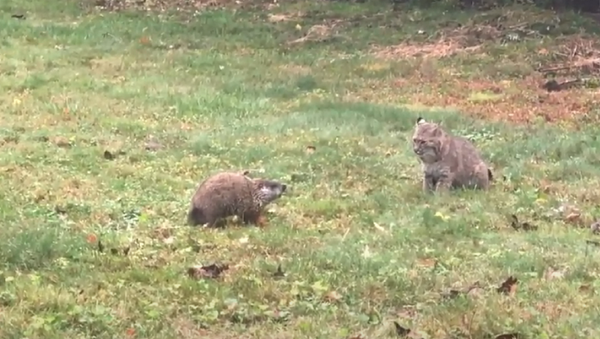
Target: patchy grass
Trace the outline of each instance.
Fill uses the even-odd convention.
[[[1,202],[0,258],[1,262],[0,329],[1,338],[397,338],[393,320],[410,329],[415,338],[482,338],[515,331],[528,338],[592,338],[600,334],[597,326],[600,256],[586,227],[598,214],[600,164],[595,113],[590,108],[598,92],[583,88],[548,94],[539,89],[538,63],[554,64],[594,56],[591,47],[565,55],[566,42],[592,47],[595,43],[585,20],[565,13],[554,36],[534,35],[515,41],[501,40],[522,18],[551,19],[550,13],[518,8],[480,14],[409,11],[394,14],[386,4],[294,3],[259,11],[214,9],[197,14],[81,11],[75,3],[13,0],[2,3],[2,21],[0,144]],[[270,207],[269,228],[231,226],[225,230],[206,230],[184,226],[189,200],[199,180],[217,171],[243,168],[290,184],[289,194]],[[409,144],[413,123],[418,115],[443,122],[450,131],[473,139],[495,167],[497,181],[490,192],[457,192],[442,198],[421,193],[419,166]],[[190,266],[229,263],[218,279],[194,279],[186,274]],[[506,121],[534,121],[540,119],[575,122],[576,131],[564,125],[509,126]],[[436,42],[453,47],[434,55],[407,53]],[[516,231],[510,226],[511,214],[538,227],[534,232]],[[293,44],[315,25],[328,25],[327,33]],[[429,109],[422,105],[457,106],[464,112],[497,121],[475,120],[454,110]],[[495,289],[511,275],[519,281],[501,294]],[[502,23],[476,37],[467,32],[492,23]],[[15,12],[25,13],[25,20],[10,19]],[[285,276],[275,277],[279,265]]]

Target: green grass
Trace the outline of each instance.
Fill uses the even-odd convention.
[[[410,61],[389,62],[383,71],[364,66],[382,63],[367,52],[368,38],[384,45],[411,34],[418,25],[409,20],[406,28],[363,25],[343,32],[352,39],[285,48],[281,42],[299,37],[295,22],[269,23],[264,13],[217,10],[190,17],[128,13],[86,13],[65,1],[50,7],[41,0],[20,3],[14,0],[1,4],[0,105],[0,221],[0,285],[0,338],[359,338],[395,338],[392,322],[397,321],[423,338],[478,338],[516,331],[528,338],[592,338],[598,336],[600,253],[586,242],[591,233],[567,223],[551,211],[567,201],[580,207],[584,223],[600,214],[597,204],[600,167],[598,128],[591,124],[574,133],[554,126],[513,126],[474,120],[456,111],[418,111],[406,109],[403,89],[383,89],[387,105],[370,103],[360,98],[377,82],[384,83],[410,69]],[[473,138],[494,167],[497,180],[490,192],[457,192],[441,197],[422,194],[418,162],[409,146],[413,125],[418,115],[442,122],[451,132]],[[267,229],[232,225],[226,230],[193,229],[184,224],[190,197],[199,181],[218,170],[251,169],[258,175],[289,183],[289,193],[271,206]],[[330,18],[375,14],[389,5],[318,3],[309,8],[328,17],[307,19],[303,27]],[[188,267],[215,262],[231,265],[219,280],[191,279],[186,273]],[[515,232],[507,218],[513,214],[540,227],[536,232]],[[444,300],[443,291],[470,287],[477,280],[483,288],[477,293]],[[498,294],[495,289],[511,274],[519,279],[515,295]],[[476,74],[485,69],[458,57],[442,63]],[[144,142],[153,135],[163,147],[154,153],[144,150]],[[97,235],[107,249],[100,253],[96,243],[87,241],[89,234]],[[24,8],[27,20],[10,19],[10,13]],[[272,276],[279,264],[287,275],[280,280]],[[290,4],[280,10],[290,12],[308,4]],[[514,54],[529,48],[525,41],[510,51]],[[494,100],[494,96],[472,95],[473,100]],[[130,247],[128,256],[110,252]],[[547,270],[559,271],[563,276],[551,278]],[[117,156],[114,160],[104,159],[105,150]],[[425,14],[419,11],[390,21]]]

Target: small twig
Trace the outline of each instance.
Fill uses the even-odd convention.
[[[556,67],[552,67],[541,69],[538,70],[538,71],[543,73],[559,71],[560,70],[570,69],[570,68],[574,66],[560,66]]]

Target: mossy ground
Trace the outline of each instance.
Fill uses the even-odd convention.
[[[564,53],[574,41],[594,52],[593,24],[581,17],[518,7],[481,13],[407,9],[396,13],[385,3],[300,2],[256,9],[207,9],[196,15],[185,13],[100,12],[75,3],[9,0],[2,3],[0,71],[0,171],[2,179],[0,210],[1,310],[0,338],[394,338],[393,320],[410,329],[415,338],[482,338],[515,331],[529,338],[598,338],[600,255],[586,227],[598,215],[600,159],[594,90],[583,88],[549,94],[537,87],[543,77],[535,71],[539,65],[556,64],[590,56]],[[190,197],[199,181],[218,170],[249,169],[258,175],[289,183],[289,193],[269,208],[269,226],[264,229],[231,225],[225,230],[192,229],[184,224]],[[445,197],[422,194],[418,163],[409,145],[413,125],[418,115],[443,123],[450,132],[471,137],[493,165],[497,180],[490,192],[455,192]],[[188,267],[215,262],[231,265],[218,279],[193,279],[186,274]],[[509,226],[511,213],[538,227],[538,231],[516,231]],[[552,35],[534,34],[526,22],[554,23]],[[315,25],[324,25],[319,40],[294,42]],[[509,294],[497,293],[496,288],[512,274],[519,281]],[[478,282],[482,287],[445,299],[447,290],[467,288]],[[527,32],[519,41],[506,38],[516,28]],[[161,148],[147,150],[147,139],[154,138]],[[286,274],[282,279],[272,276],[279,265]],[[25,12],[23,21],[9,16]],[[106,249],[98,252],[98,239]]]

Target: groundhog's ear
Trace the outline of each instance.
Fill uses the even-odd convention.
[[[427,122],[424,120],[425,119],[419,116],[416,121],[416,125],[419,125],[425,123]]]

